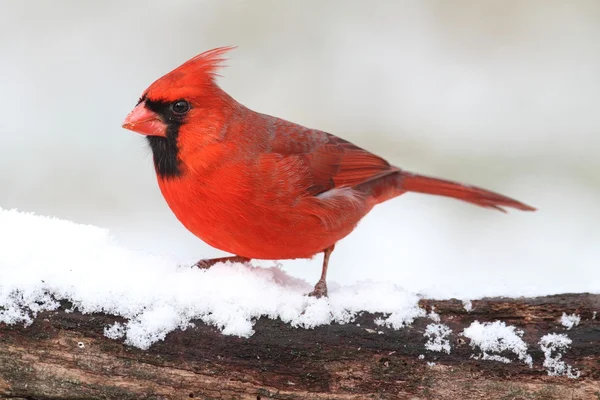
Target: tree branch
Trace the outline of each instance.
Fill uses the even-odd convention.
[[[247,339],[222,335],[217,329],[198,322],[195,328],[170,333],[165,340],[143,351],[105,337],[103,333],[106,326],[122,320],[114,316],[98,314],[88,315],[65,311],[66,307],[50,312],[41,313],[30,327],[0,325],[0,398],[53,399],[282,399],[467,399],[484,397],[490,399],[600,399],[600,316],[595,320],[595,312],[600,310],[600,295],[568,294],[526,299],[485,299],[472,302],[472,311],[467,312],[460,301],[421,300],[421,306],[430,312],[433,306],[442,323],[453,331],[449,336],[450,354],[426,349],[426,326],[435,322],[430,318],[418,318],[411,326],[397,330],[376,325],[373,321],[379,316],[365,313],[350,324],[325,326],[310,329],[294,328],[278,320],[261,319],[256,323],[254,335]],[[508,350],[494,355],[512,360],[508,363],[472,358],[481,355],[481,349],[471,347],[469,338],[459,334],[475,320],[482,322],[501,320],[522,330],[533,364],[531,368]],[[549,354],[554,360],[559,353],[555,351],[546,354],[539,344],[540,338],[549,333],[566,334],[572,341],[570,348],[560,351],[562,361],[581,373],[578,379],[548,376],[548,368],[543,365]],[[568,330],[559,322],[563,313],[579,315],[582,322]]]

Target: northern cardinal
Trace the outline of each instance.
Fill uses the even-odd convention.
[[[450,197],[483,207],[504,211],[502,206],[531,211],[535,209],[514,199],[480,188],[408,172],[389,164],[386,160],[334,135],[251,110],[234,100],[215,83],[215,74],[231,47],[221,47],[202,53],[152,83],[123,123],[123,127],[147,136],[152,152],[159,187],[166,201],[177,218],[191,232],[210,245],[236,256],[203,260],[196,265],[205,268],[222,261],[248,261],[252,259],[283,259],[310,258],[319,253],[324,253],[321,277],[310,295],[319,297],[327,295],[326,276],[329,258],[337,242],[349,234],[357,224],[375,205],[407,192],[415,192]]]

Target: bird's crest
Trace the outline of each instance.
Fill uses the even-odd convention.
[[[194,86],[197,87],[213,83],[218,69],[224,66],[222,64],[226,59],[223,55],[237,46],[227,46],[213,49],[204,52],[192,58],[154,82],[148,89],[146,93],[150,95],[154,93],[159,95],[177,88]]]
[[[216,71],[221,67],[223,67],[222,63],[227,59],[223,55],[235,48],[235,46],[228,46],[212,49],[204,52],[187,61],[172,72],[178,71],[187,74],[203,74],[212,77],[217,76]]]

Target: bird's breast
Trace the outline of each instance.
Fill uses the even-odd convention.
[[[227,252],[246,257],[261,259],[278,259],[309,258],[327,248],[352,231],[358,219],[365,214],[361,211],[347,223],[334,227],[323,221],[335,221],[338,212],[348,216],[347,210],[320,210],[314,198],[310,201],[299,200],[297,193],[278,193],[275,197],[263,191],[265,185],[261,185],[254,174],[239,167],[220,170],[206,176],[188,174],[175,178],[158,180],[160,189],[167,203],[175,215],[186,228],[209,245]],[[330,212],[325,218],[323,212]]]

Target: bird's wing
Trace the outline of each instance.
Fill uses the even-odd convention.
[[[367,151],[347,141],[325,132],[306,128],[283,120],[272,118],[269,128],[272,132],[270,143],[270,151],[264,155],[272,161],[276,159],[280,169],[289,171],[300,178],[297,182],[307,194],[315,196],[335,188],[352,187],[369,181],[398,170],[382,158]]]

